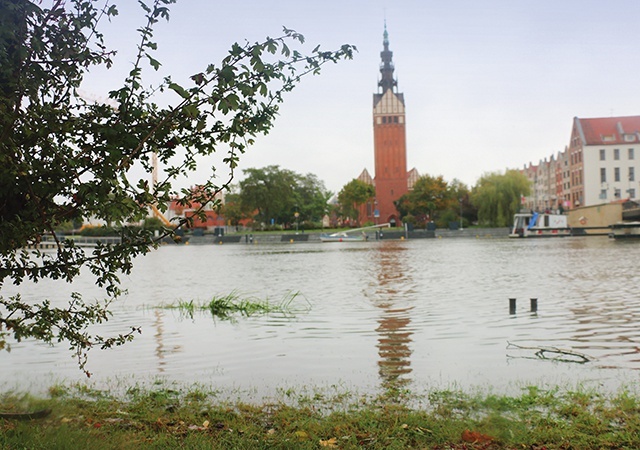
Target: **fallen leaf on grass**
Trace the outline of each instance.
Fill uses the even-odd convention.
[[[319,442],[321,446],[331,448],[336,448],[337,446],[337,438],[334,437],[327,440],[320,440]]]
[[[475,431],[465,430],[462,434],[462,440],[466,442],[473,443],[479,443],[481,444],[493,442],[495,440],[493,437],[476,432]]]
[[[124,419],[120,418],[106,418],[104,421],[107,423],[119,423],[124,421]]]
[[[309,437],[308,433],[304,431],[300,430],[295,432],[296,437],[300,439],[308,439]]]
[[[416,427],[412,429],[410,429],[410,430],[416,432],[420,434],[426,434],[424,433],[430,434],[434,433],[429,429],[421,427]],[[402,429],[409,430],[408,424],[404,423],[401,426]]]
[[[188,428],[189,430],[194,431],[204,431],[208,430],[210,423],[208,420],[205,420],[202,425],[203,426],[193,425],[189,425]]]

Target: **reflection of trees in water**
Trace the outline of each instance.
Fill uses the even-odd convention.
[[[373,252],[376,282],[374,296],[374,302],[382,311],[376,330],[378,334],[379,373],[385,389],[395,388],[406,384],[412,381],[406,376],[412,371],[410,358],[412,354],[411,345],[413,332],[410,327],[411,322],[410,313],[412,307],[399,307],[398,303],[404,303],[407,298],[403,294],[406,290],[407,284],[411,282],[403,255],[405,249],[403,245],[395,240],[381,243],[377,252]]]

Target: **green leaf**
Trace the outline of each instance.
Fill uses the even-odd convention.
[[[184,106],[182,110],[187,116],[191,118],[195,118],[199,116],[199,111],[198,107],[194,104],[189,104],[185,106]]]
[[[190,94],[181,86],[173,82],[169,84],[168,88],[174,91],[183,98],[186,99],[190,98]]]
[[[145,55],[149,60],[150,65],[156,70],[160,69],[161,63],[152,57],[148,54],[145,54]]]

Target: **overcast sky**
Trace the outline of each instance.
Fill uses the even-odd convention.
[[[355,44],[359,51],[353,60],[325,67],[321,76],[307,78],[286,98],[272,133],[262,138],[241,159],[240,168],[261,167],[274,164],[303,174],[314,173],[335,193],[365,168],[374,176],[372,116],[372,95],[376,92],[385,18],[400,92],[404,93],[406,106],[408,169],[416,167],[421,174],[442,175],[448,182],[456,178],[472,187],[483,173],[521,167],[563,150],[569,140],[573,117],[602,117],[640,114],[640,0],[550,0],[384,1],[380,0],[256,1],[179,0],[171,9],[171,22],[157,26],[158,58],[163,64],[161,73],[187,76],[202,70],[209,62],[219,63],[232,43],[280,35],[283,25],[305,35],[309,52],[318,44],[329,50],[345,43]],[[103,24],[109,46],[118,50],[117,69],[107,76],[98,72],[90,76],[84,88],[99,98],[118,85],[133,58],[137,37],[134,29],[142,24],[142,14],[134,0],[119,0],[120,15],[110,23]]]

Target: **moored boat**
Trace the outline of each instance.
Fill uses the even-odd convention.
[[[631,222],[621,222],[611,225],[611,232],[609,236],[615,239],[619,239],[640,238],[640,222],[636,221]]]
[[[514,215],[514,224],[509,235],[512,238],[539,237],[562,237],[571,235],[571,229],[568,225],[567,216],[562,214],[541,213],[534,212],[530,213],[519,213]]]
[[[360,235],[350,235],[344,231],[339,233],[327,234],[320,235],[320,240],[323,242],[349,242],[356,241],[354,242],[362,241],[366,241],[368,238],[364,232]]]
[[[365,230],[385,227],[389,227],[391,224],[386,223],[384,224],[371,226],[342,231],[330,234],[322,234],[320,237],[321,242],[363,242],[368,240],[368,236]],[[354,233],[361,232],[358,234]],[[353,233],[355,234],[348,234]]]

